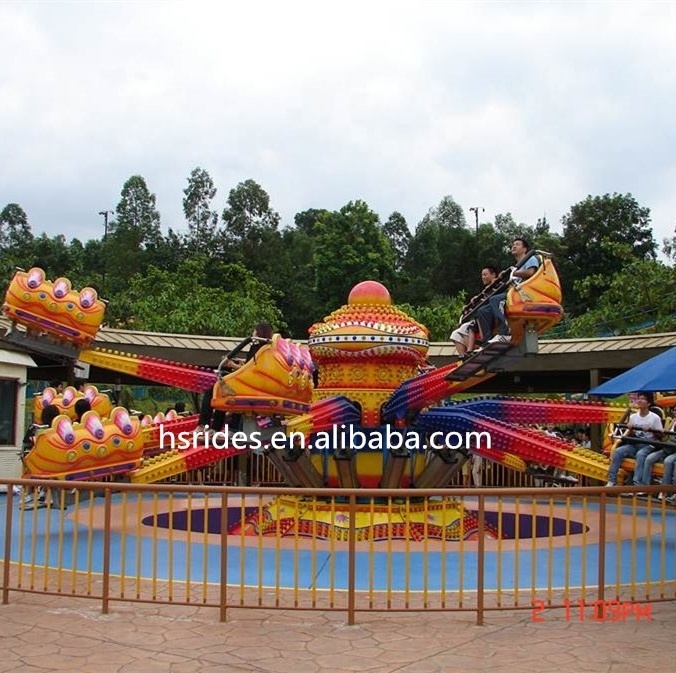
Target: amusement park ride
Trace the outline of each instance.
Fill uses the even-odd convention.
[[[602,481],[607,480],[608,457],[548,435],[534,427],[554,423],[606,423],[619,420],[626,410],[597,402],[480,398],[434,406],[492,376],[503,360],[537,348],[537,336],[557,323],[562,315],[560,282],[549,255],[537,252],[539,266],[535,274],[517,287],[503,284],[492,291],[507,291],[506,313],[513,343],[493,343],[468,358],[436,369],[427,368],[428,330],[392,304],[388,290],[376,281],[365,281],[353,287],[346,304],[310,328],[307,347],[276,335],[238,370],[228,373],[97,348],[94,342],[106,307],[91,287],[75,292],[67,279],[47,280],[41,268],[17,272],[8,288],[3,309],[14,325],[4,338],[29,350],[48,351],[151,381],[203,394],[213,390],[212,407],[244,416],[244,432],[253,432],[264,418],[272,423],[264,439],[274,432],[287,436],[281,445],[257,442],[254,450],[264,453],[291,487],[389,488],[443,488],[472,453],[519,471],[543,465]],[[207,434],[179,449],[179,435],[196,437],[197,416],[135,417],[122,407],[112,408],[108,398],[89,385],[83,392],[67,387],[60,396],[50,387],[34,400],[36,422],[46,404],[56,404],[61,412],[49,428],[37,434],[34,447],[23,459],[24,477],[93,480],[114,474],[142,483],[157,481],[243,453],[242,445],[212,446]],[[362,507],[369,522],[360,527],[362,539],[393,535],[405,517],[409,525],[424,525],[428,537],[467,537],[473,528],[471,514],[455,501],[424,501],[393,512],[392,499],[368,498]],[[336,513],[336,501],[326,504],[319,498],[292,498],[284,496],[232,527],[235,531],[344,537],[346,525]],[[435,432],[438,437],[457,436],[480,438],[475,444],[430,444]],[[78,398],[87,396],[92,408],[77,424],[73,410]],[[368,440],[362,448],[353,440],[357,431]],[[475,311],[488,296],[486,292],[469,307]],[[160,439],[175,447],[159,454]],[[318,383],[312,381],[317,367]]]

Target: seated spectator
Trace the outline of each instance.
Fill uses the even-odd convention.
[[[492,294],[487,304],[478,309],[476,316],[477,323],[484,343],[500,342],[505,343],[511,343],[511,338],[505,312],[505,305],[507,297],[507,291]],[[516,266],[511,268],[510,280],[516,287],[525,280],[533,276],[539,265],[539,261],[537,257],[531,254],[529,241],[521,237],[517,237],[513,241],[511,250],[516,262]]]
[[[81,398],[75,402],[74,408],[76,416],[76,422],[80,423],[83,415],[87,412],[91,410],[91,404],[89,400],[85,398]]]
[[[165,417],[170,413],[168,412],[174,411],[176,415],[185,415],[186,411],[186,407],[185,402],[180,401],[175,403],[175,405],[171,406],[166,409],[164,413]]]
[[[578,429],[575,433],[574,442],[579,446],[586,448],[591,448],[591,443],[587,429]]]
[[[134,398],[132,393],[128,386],[121,386],[118,397],[114,400],[115,404],[123,407],[130,411],[134,408]]]
[[[41,416],[42,422],[40,425],[34,423],[30,426],[23,439],[22,448],[22,457],[32,450],[35,442],[35,438],[38,433],[50,428],[53,421],[60,413],[59,408],[55,405],[49,405],[43,408]],[[22,500],[22,505],[24,509],[34,509],[46,507],[46,491],[43,489],[28,488]]]
[[[482,476],[483,460],[478,454],[473,454],[463,463],[462,468],[463,485],[466,487],[470,487],[472,481],[475,488],[480,488],[482,485]]]
[[[232,371],[238,369],[255,357],[256,353],[265,345],[271,341],[273,336],[273,328],[267,323],[258,323],[254,329],[251,338],[251,345],[248,351],[245,359],[238,358],[230,359],[226,359],[225,364],[226,368]]]
[[[664,472],[662,481],[662,485],[667,486],[672,485],[676,485],[676,442],[674,448],[670,450],[671,452],[666,455],[663,462],[663,466]],[[664,499],[671,504],[676,504],[676,493],[675,493],[668,496],[663,492],[658,495],[660,500]]]
[[[462,322],[450,336],[450,340],[454,342],[458,355],[462,357],[467,353],[471,353],[475,348],[477,337],[479,329],[475,320]],[[498,272],[495,266],[485,266],[481,272],[481,279],[484,289],[492,284],[497,279]],[[467,307],[464,307],[462,313],[464,315]]]
[[[251,344],[245,359],[231,359],[226,357],[223,364],[229,371],[235,371],[255,357],[258,350],[271,341],[273,336],[273,328],[267,323],[258,323],[254,329],[252,335],[248,340]],[[198,423],[195,433],[205,432],[209,428],[215,431],[219,431],[223,429],[227,414],[221,410],[214,410],[211,405],[213,397],[213,389],[205,392],[202,401]],[[241,414],[231,414],[229,419],[228,426],[231,430],[240,430],[242,419]],[[240,346],[235,350],[239,350]]]
[[[477,332],[476,321],[469,321],[463,323],[451,333],[449,339],[453,342],[457,352],[461,358],[475,349]]]
[[[647,486],[651,485],[652,477],[652,466],[655,461],[647,462],[655,454],[659,455],[662,451],[661,447],[650,444],[646,444],[637,451],[635,457],[635,465],[633,477],[633,486]]]
[[[639,393],[637,400],[638,411],[631,415],[627,428],[627,434],[642,439],[647,440],[646,443],[626,443],[616,447],[611,456],[607,486],[616,486],[618,472],[623,459],[636,457],[639,451],[647,449],[642,455],[642,461],[644,461],[648,454],[653,452],[656,448],[647,442],[656,439],[663,429],[662,422],[656,414],[649,409],[652,403],[652,395],[645,393]],[[638,470],[639,466],[637,463],[635,475],[640,474]],[[643,462],[642,462],[639,470],[643,470]]]
[[[42,430],[49,429],[53,421],[60,413],[58,406],[54,405],[48,405],[43,408],[41,416],[42,422],[41,424],[31,424],[24,437],[22,442],[23,456],[33,448],[35,435]]]
[[[49,387],[51,387],[55,390],[57,395],[62,394],[63,392],[64,386],[62,381],[57,379],[50,381]]]
[[[542,430],[546,435],[560,439],[565,439],[562,433],[559,428],[555,427],[554,424],[550,423],[544,426]]]
[[[570,483],[577,483],[577,478],[560,468],[549,468],[552,475],[554,486],[559,484],[556,480],[563,481]],[[561,429],[555,426],[551,422],[542,428],[543,433],[551,437],[567,441],[571,441],[572,437],[567,437],[561,430]]]
[[[662,485],[667,486],[676,482],[676,472],[674,468],[676,467],[676,417],[672,422],[664,441],[672,446],[668,447],[663,447],[649,454],[645,459],[640,482],[646,485],[650,485],[652,477],[652,469],[656,463],[663,461],[663,470]],[[667,497],[667,501],[671,503],[676,502],[676,494]],[[661,500],[665,498],[665,493],[660,493],[658,497]],[[637,468],[635,475],[638,471],[638,461]]]

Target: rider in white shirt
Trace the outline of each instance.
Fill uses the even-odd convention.
[[[650,441],[659,438],[663,430],[662,419],[649,409],[652,403],[652,396],[647,393],[639,393],[637,401],[638,412],[631,414],[628,425],[628,434]],[[617,484],[617,475],[622,461],[626,458],[636,457],[640,451],[644,451],[643,456],[643,462],[648,454],[657,449],[650,444],[646,443],[632,443],[620,444],[612,453],[608,476],[607,486],[613,486]],[[639,464],[635,473],[640,479]]]

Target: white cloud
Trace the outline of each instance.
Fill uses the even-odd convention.
[[[253,178],[269,192],[273,205],[290,225],[296,212],[312,207],[339,208],[350,200],[362,198],[385,219],[394,209],[403,213],[412,227],[448,193],[465,208],[484,206],[486,220],[509,210],[519,222],[533,223],[544,214],[555,226],[570,207],[590,194],[631,192],[643,206],[651,207],[656,238],[673,234],[676,211],[673,112],[676,93],[675,5],[671,3],[501,3],[373,2],[323,2],[3,3],[0,8],[3,36],[0,77],[0,203],[19,202],[27,212],[35,232],[60,233],[84,239],[101,235],[98,210],[115,207],[126,178],[141,173],[157,195],[164,226],[182,228],[181,195],[190,171],[198,165],[209,170],[219,189],[216,206],[222,210],[228,191],[243,179]]]

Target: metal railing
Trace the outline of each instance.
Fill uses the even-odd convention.
[[[306,489],[171,484],[141,485],[112,482],[0,481],[7,486],[2,564],[2,601],[7,604],[13,591],[84,597],[100,601],[104,614],[114,601],[214,606],[223,621],[231,608],[248,608],[344,611],[351,625],[359,612],[418,611],[474,612],[479,625],[492,610],[530,610],[535,621],[542,609],[560,608],[591,619],[612,613],[633,619],[649,613],[649,601],[676,600],[676,509],[665,501],[622,498],[623,488],[507,488],[414,490]],[[26,492],[45,493],[46,506],[34,510],[22,504]],[[656,496],[660,487],[649,487]]]
[[[209,466],[195,469],[178,475],[172,478],[172,483],[215,485],[244,485],[241,481],[241,471],[238,465],[240,457],[232,457]],[[503,487],[532,488],[538,487],[537,477],[532,474],[515,470],[502,464],[483,461],[482,468],[482,479],[485,486]],[[246,475],[244,479],[246,485],[265,486],[284,486],[284,478],[265,454],[251,453],[246,456]],[[463,474],[459,472],[451,476],[449,487],[463,487]],[[579,477],[579,486],[598,485],[598,481],[585,477]]]

